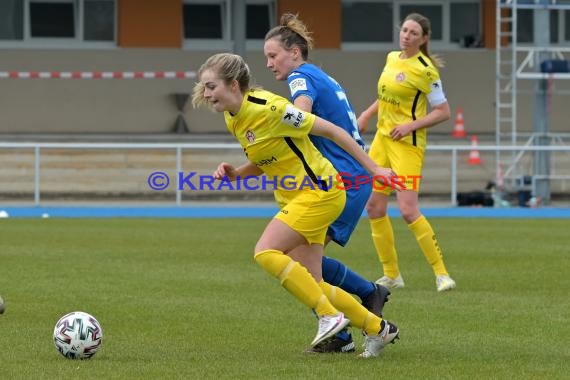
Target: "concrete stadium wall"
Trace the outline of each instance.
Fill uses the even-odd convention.
[[[0,139],[15,135],[62,134],[83,136],[102,134],[168,134],[173,130],[178,113],[172,93],[190,93],[195,80],[141,80],[125,80],[1,79],[0,84]],[[191,52],[178,49],[144,49],[131,48],[114,50],[3,50],[0,71],[174,71],[197,70],[202,62],[214,52]],[[495,133],[494,85],[495,69],[495,50],[463,50],[445,52],[441,54],[448,64],[442,71],[444,86],[452,108],[463,107],[465,114],[465,127],[468,133]],[[357,112],[363,110],[375,97],[376,82],[384,62],[386,52],[342,52],[338,50],[316,50],[312,55],[312,61],[321,66],[344,85]],[[189,104],[184,113],[191,133],[226,133],[222,117],[204,109],[193,110]],[[262,51],[248,52],[247,58],[258,85],[284,95],[288,94],[284,83],[276,82],[266,67]],[[523,91],[518,97],[518,132],[532,132],[534,101],[532,80],[518,84]],[[569,96],[554,94],[550,100],[551,132],[568,132],[570,115]],[[452,133],[453,119],[433,130],[437,133]],[[569,87],[570,81],[556,83],[555,88]]]

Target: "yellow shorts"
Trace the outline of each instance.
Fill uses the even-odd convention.
[[[280,192],[276,194],[276,198],[282,209],[275,216],[276,219],[280,220],[305,237],[309,244],[324,244],[328,228],[339,216],[345,207],[346,197],[345,191],[333,186],[329,191],[315,190]]]
[[[377,132],[370,147],[369,154],[373,161],[380,166],[391,168],[398,175],[400,182],[404,183],[407,190],[419,192],[421,179],[421,175],[424,159],[424,151],[421,149],[408,143],[400,141],[393,141],[389,136],[385,136]],[[391,187],[375,183],[373,187],[373,191],[382,193],[388,195],[391,193]]]

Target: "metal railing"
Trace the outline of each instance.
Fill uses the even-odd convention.
[[[0,142],[0,149],[32,149],[34,153],[34,187],[33,191],[34,197],[34,205],[39,206],[41,203],[42,153],[51,149],[76,150],[102,150],[106,149],[125,150],[135,149],[172,150],[172,154],[175,155],[175,164],[177,173],[182,172],[182,150],[212,150],[217,149],[225,151],[232,150],[241,151],[242,147],[236,143],[62,143],[40,142]],[[427,147],[428,151],[448,152],[451,156],[450,165],[450,202],[452,206],[456,206],[458,190],[458,168],[459,152],[468,152],[475,149],[482,152],[496,152],[500,151],[521,152],[536,152],[540,151],[557,152],[564,152],[570,155],[570,146],[496,146],[484,145],[475,147],[468,145],[432,145]],[[539,178],[541,179],[570,180],[570,167],[569,174],[560,174]],[[182,205],[182,190],[176,190],[175,199],[177,207]]]

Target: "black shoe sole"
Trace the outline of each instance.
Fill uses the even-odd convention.
[[[333,337],[333,338],[315,347],[312,347],[305,349],[304,353],[311,354],[336,353],[350,353],[355,352],[355,345],[352,340],[348,341]]]

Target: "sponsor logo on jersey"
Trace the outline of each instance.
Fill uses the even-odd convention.
[[[305,117],[304,113],[300,110],[289,104],[289,105],[286,106],[285,112],[282,117],[282,122],[283,122],[297,128],[300,126],[303,121]]]
[[[255,165],[259,167],[272,164],[273,163],[278,161],[278,159],[274,156],[270,157],[272,158],[265,158],[255,162]]]
[[[398,107],[400,106],[400,102],[398,99],[391,97],[385,96],[381,96],[379,100],[382,102],[390,104],[394,106]]]
[[[305,78],[299,78],[295,79],[289,83],[289,87],[291,92],[291,95],[293,95],[298,91],[308,90],[307,89],[307,84]]]

